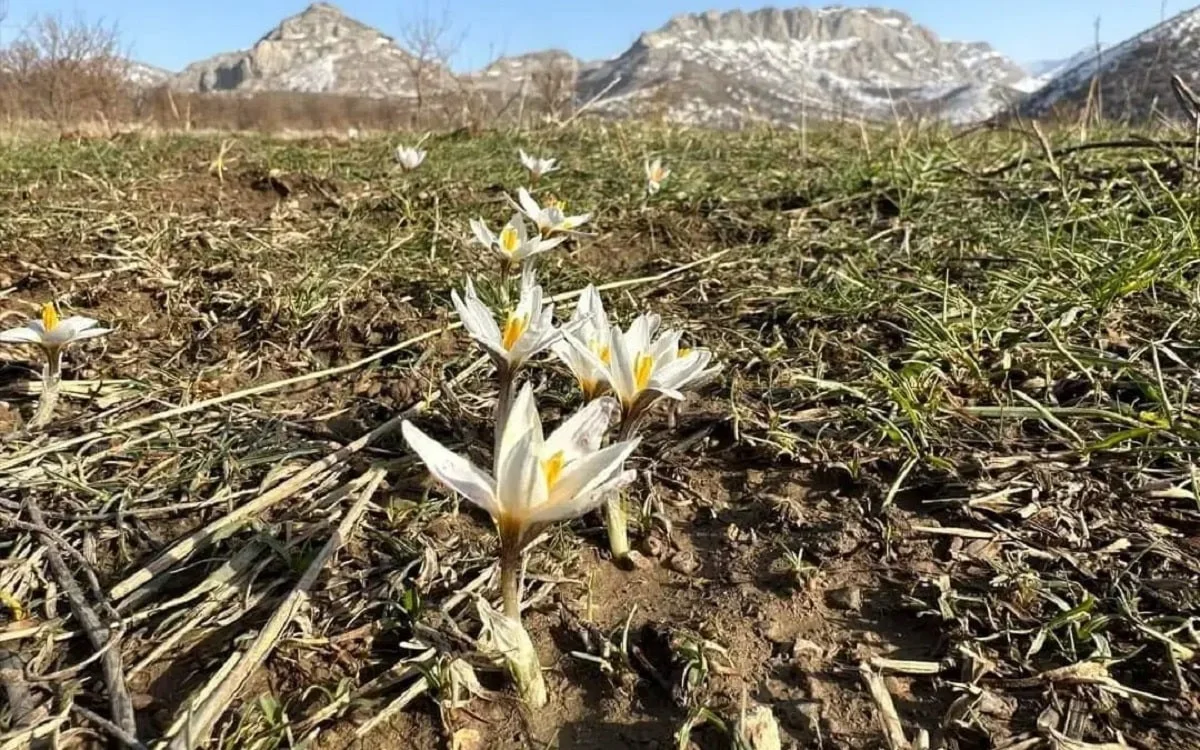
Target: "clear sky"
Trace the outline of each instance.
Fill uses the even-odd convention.
[[[397,37],[405,23],[427,12],[438,19],[445,12],[462,44],[454,66],[460,69],[479,67],[494,56],[559,46],[584,59],[609,58],[622,52],[642,31],[653,30],[678,13],[739,8],[750,10],[764,5],[820,7],[831,3],[804,3],[785,0],[749,4],[710,0],[334,0],[347,14]],[[1018,62],[1066,57],[1093,44],[1095,20],[1100,17],[1100,38],[1111,44],[1192,6],[1195,0],[887,0],[841,3],[850,6],[885,6],[904,11],[946,40],[986,41]],[[303,10],[309,0],[7,0],[0,0],[0,8],[7,2],[8,14],[1,27],[4,41],[12,38],[35,12],[83,13],[86,19],[116,23],[135,59],[177,71],[189,62],[220,52],[248,47],[283,18]]]

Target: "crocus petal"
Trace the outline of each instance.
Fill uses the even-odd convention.
[[[539,252],[552,249],[563,243],[568,238],[564,237],[557,237],[546,240],[535,238],[531,241],[538,244],[539,248]]]
[[[681,332],[672,330],[666,332],[649,346],[648,353],[654,360],[657,367],[664,366],[676,360],[679,347],[679,341],[681,337]]]
[[[610,334],[610,325],[599,292],[594,285],[589,284],[581,296],[577,305],[575,313],[579,318],[590,317],[590,325],[596,333],[607,338]]]
[[[561,451],[565,461],[569,463],[582,455],[598,450],[609,427],[620,413],[620,406],[614,399],[606,397],[593,400],[556,428],[546,440],[542,452],[543,456],[553,455]]]
[[[43,334],[39,327],[35,328],[31,325],[0,331],[0,342],[9,343],[41,343],[43,339]]]
[[[699,374],[708,364],[711,359],[711,352],[704,350],[698,350],[690,353],[686,356],[669,363],[653,375],[652,380],[656,386],[671,388],[682,388]]]
[[[579,352],[575,345],[563,337],[551,346],[551,350],[568,368],[576,379],[580,381],[596,379],[595,369],[592,363]]]
[[[522,214],[515,212],[507,223],[513,227],[517,234],[518,239],[518,243],[523,243],[529,238],[527,226]]]
[[[504,463],[497,467],[497,497],[503,515],[524,525],[527,521],[529,508],[543,499],[545,490],[538,490],[541,469],[538,460],[538,456],[533,449],[535,437],[531,430],[517,438],[513,445],[504,453]]]
[[[535,521],[548,522],[571,517],[576,512],[570,501],[574,499],[583,500],[621,473],[625,461],[638,445],[640,438],[614,444],[565,465],[555,484],[550,490],[547,506],[535,508]]]
[[[494,488],[494,480],[468,460],[453,453],[406,420],[401,427],[403,436],[408,444],[437,479],[495,517],[499,514],[500,508]]]
[[[556,521],[579,517],[601,505],[612,493],[630,485],[636,478],[636,471],[625,469],[585,494],[580,494],[556,504],[547,504],[536,509],[531,515],[530,525],[537,527]]]
[[[73,340],[83,340],[97,337],[105,335],[111,332],[111,329],[103,328],[91,328],[81,331],[80,331],[73,336]]]
[[[538,203],[534,200],[526,188],[522,187],[518,193],[518,199],[521,209],[532,219],[536,221],[538,216],[541,212],[541,208]]]
[[[491,246],[495,243],[496,239],[490,230],[482,220],[478,219],[470,219],[470,225],[473,233],[477,241],[487,247]]]
[[[490,312],[475,295],[473,287],[468,279],[467,290],[467,295],[465,300],[459,297],[456,291],[452,290],[451,295],[453,303],[465,328],[471,336],[482,343],[493,343],[498,345],[501,340],[501,333],[498,325]]]
[[[500,472],[500,468],[505,464],[508,455],[526,433],[534,432],[533,446],[539,449],[543,441],[542,428],[531,385],[525,383],[511,404],[505,428],[498,447],[495,463],[497,476]]]
[[[83,316],[71,316],[60,321],[56,328],[64,328],[70,330],[74,335],[86,329],[97,327],[98,323],[97,319]]]
[[[645,313],[640,315],[632,322],[624,335],[626,344],[631,355],[635,355],[641,352],[648,352],[651,339],[658,327],[660,320],[658,315],[651,313]]]

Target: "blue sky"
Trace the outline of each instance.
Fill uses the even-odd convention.
[[[706,10],[753,9],[761,5],[703,0],[406,0],[334,0],[345,12],[394,36],[425,8],[438,17],[445,10],[462,44],[454,66],[466,70],[486,63],[493,55],[518,53],[552,46],[564,48],[584,59],[605,58],[619,54],[643,31],[659,27],[674,14]],[[901,0],[877,0],[873,2],[841,2],[851,6],[883,5],[904,11],[945,39],[986,41],[1019,62],[1068,56],[1092,44],[1096,17],[1100,17],[1102,40],[1111,44],[1192,6],[1196,0]],[[35,12],[83,13],[86,18],[116,23],[135,58],[173,70],[214,53],[247,47],[284,17],[301,11],[308,0],[55,0],[8,0],[9,12],[1,27],[4,40],[11,39]],[[782,0],[775,6],[788,7],[805,4]]]

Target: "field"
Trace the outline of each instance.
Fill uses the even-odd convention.
[[[115,329],[67,351],[58,413],[45,430],[24,429],[38,398],[41,363],[34,349],[0,348],[1,678],[8,696],[1,746],[95,747],[109,742],[115,661],[146,746],[185,748],[188,715],[214,718],[213,747],[238,748],[725,748],[744,706],[770,706],[790,747],[1097,750],[1199,747],[1200,557],[1200,195],[1191,148],[1119,133],[1032,134],[904,129],[714,133],[625,124],[539,132],[433,135],[420,170],[397,172],[389,154],[399,137],[350,141],[196,137],[14,144],[0,158],[0,328],[19,325],[49,299]],[[717,355],[722,375],[671,412],[660,408],[634,458],[634,570],[611,563],[599,514],[553,528],[528,555],[526,622],[546,671],[550,706],[524,711],[506,675],[479,652],[475,596],[497,598],[494,530],[486,515],[433,482],[395,430],[400,414],[487,466],[494,378],[454,316],[449,291],[495,270],[467,221],[505,222],[526,175],[515,158],[518,146],[558,156],[564,166],[534,188],[594,214],[589,233],[544,256],[539,277],[567,318],[576,292],[595,282],[618,323],[648,309]],[[548,356],[531,373],[547,421],[575,410],[579,393],[564,369]],[[646,156],[660,156],[673,171],[662,192],[646,199],[642,169]],[[98,649],[73,613],[80,601],[97,614]]]

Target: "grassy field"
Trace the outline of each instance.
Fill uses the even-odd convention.
[[[1199,747],[1200,401],[1200,194],[1191,150],[1096,132],[1082,151],[1075,132],[1051,136],[1056,155],[1022,134],[909,132],[715,133],[613,125],[542,133],[433,136],[418,172],[395,172],[389,154],[398,139],[349,142],[193,139],[21,144],[0,155],[0,327],[17,326],[49,298],[116,329],[68,352],[58,417],[46,430],[23,430],[37,399],[37,352],[0,348],[1,679],[9,693],[5,749],[33,736],[63,748],[103,745],[113,658],[117,653],[144,744],[182,749],[188,712],[216,712],[215,747],[611,748],[732,747],[730,728],[745,704],[769,705],[794,748],[906,747],[1089,750]],[[493,530],[486,516],[434,484],[391,427],[400,413],[487,466],[493,377],[455,321],[448,293],[494,267],[467,227],[473,216],[501,224],[526,177],[515,158],[518,146],[556,155],[565,165],[534,190],[594,214],[592,232],[545,257],[540,280],[569,316],[573,291],[596,282],[619,323],[653,310],[725,364],[721,378],[658,420],[633,460],[637,570],[612,565],[597,515],[555,529],[529,555],[526,620],[546,670],[550,707],[523,712],[505,676],[478,653],[474,596],[497,597]],[[549,421],[579,403],[572,379],[550,359],[531,376]],[[644,199],[644,157],[661,156],[673,172],[662,193]],[[98,660],[67,595],[90,604],[102,625]],[[10,707],[23,688],[36,711],[17,726]],[[345,539],[334,533],[364,497],[369,503]],[[468,664],[484,690],[471,698]]]

